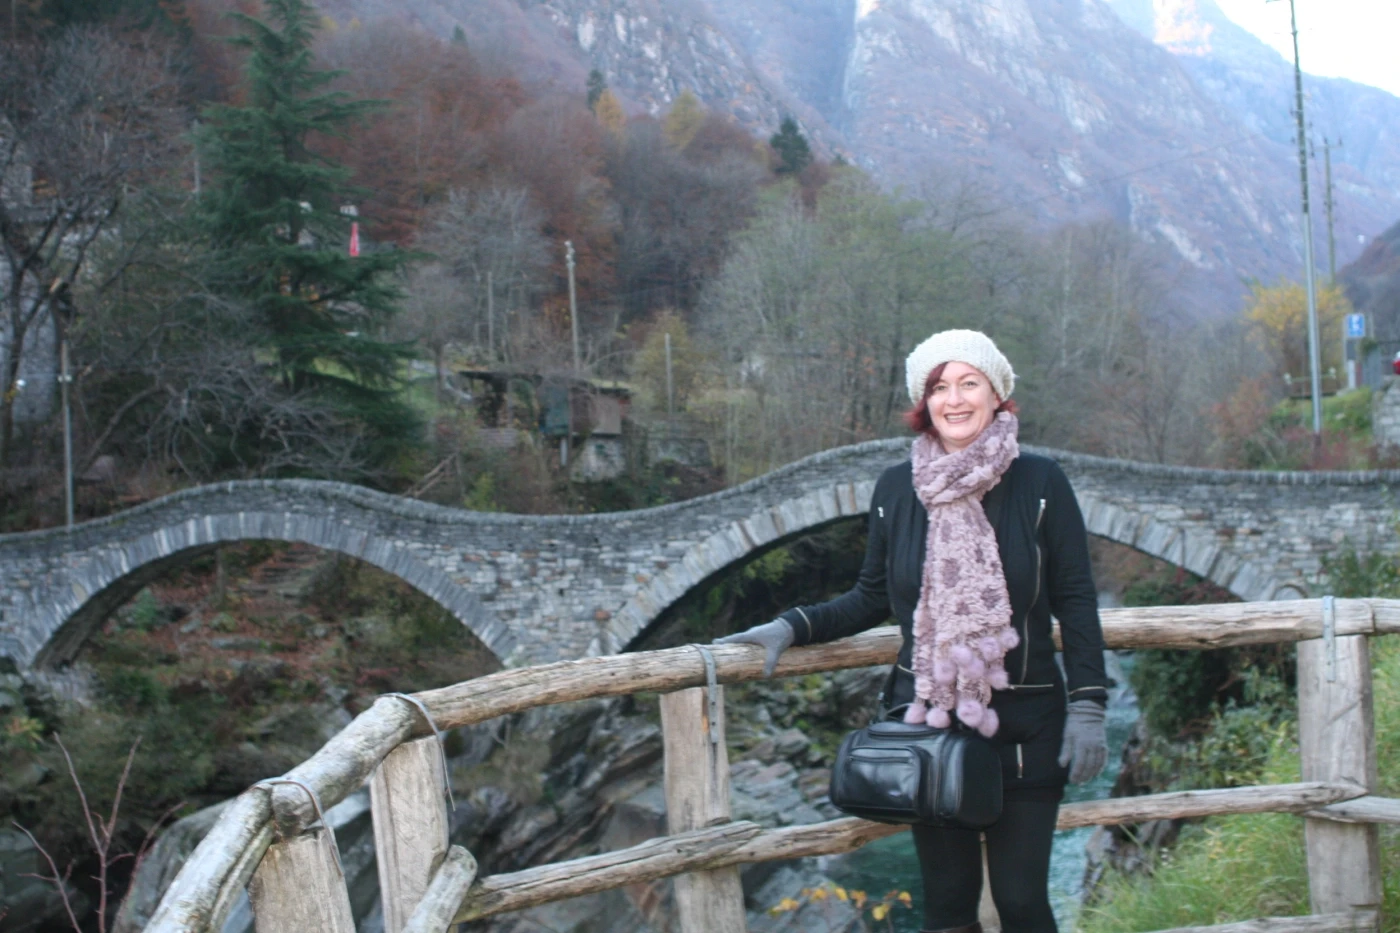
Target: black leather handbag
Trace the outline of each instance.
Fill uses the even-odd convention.
[[[994,824],[1001,814],[1003,789],[1000,758],[994,746],[977,732],[961,728],[938,729],[927,725],[911,725],[897,719],[882,719],[847,735],[838,749],[830,780],[829,798],[832,804],[849,815],[884,823],[948,826],[979,830]]]

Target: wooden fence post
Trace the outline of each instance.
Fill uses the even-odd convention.
[[[1349,782],[1374,792],[1378,781],[1373,713],[1372,679],[1367,636],[1350,634],[1298,642],[1298,711],[1302,776],[1304,781]],[[1375,824],[1350,824],[1309,817],[1304,823],[1312,912],[1318,914],[1379,909],[1381,898],[1378,833]]]
[[[402,744],[387,755],[371,778],[371,809],[385,933],[401,933],[447,854],[450,830],[445,795],[445,780],[438,740],[431,736]]]
[[[664,742],[664,785],[669,833],[675,834],[731,821],[729,771],[725,742],[723,688],[715,686],[714,719],[706,688],[691,688],[661,695],[660,703]],[[746,933],[746,916],[738,866],[679,875],[673,880],[681,933]]]
[[[333,850],[335,843],[329,831],[321,826],[269,846],[253,876],[248,888],[257,933],[305,933],[313,930],[328,933],[355,933],[347,887]]]

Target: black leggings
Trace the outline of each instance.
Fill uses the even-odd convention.
[[[1058,800],[1006,798],[1001,818],[985,832],[989,883],[1004,933],[1057,933],[1048,893],[1048,879],[1052,840],[1057,818]],[[920,864],[924,893],[924,929],[937,931],[976,923],[983,880],[980,833],[971,830],[914,826],[913,834]]]

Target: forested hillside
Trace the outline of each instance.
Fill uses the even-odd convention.
[[[742,480],[814,451],[900,431],[905,352],[934,328],[984,327],[1011,351],[1028,441],[1156,461],[1264,466],[1299,462],[1287,424],[1268,420],[1297,356],[1286,330],[1294,299],[1284,283],[1263,282],[1240,318],[1203,322],[1181,285],[1188,270],[1177,251],[1110,219],[1044,228],[973,188],[951,186],[934,195],[892,190],[806,138],[797,120],[748,125],[684,92],[653,115],[630,109],[601,72],[546,81],[457,33],[445,39],[396,17],[371,21],[297,0],[231,5],[221,0],[16,1],[6,22],[0,85],[3,180],[5,386],[0,402],[0,511],[6,531],[59,523],[63,512],[60,344],[69,345],[72,443],[80,520],[186,485],[230,478],[301,476],[344,479],[466,506],[555,511],[666,498],[630,463],[634,493],[591,498],[568,484],[555,452],[534,440],[540,396],[507,399],[508,419],[484,419],[452,377],[461,370],[608,383],[631,398],[630,431],[677,430],[705,444],[714,471],[685,488]],[[513,451],[483,443],[479,430],[526,428]],[[1374,462],[1373,452],[1349,448],[1326,463]],[[575,261],[577,322],[570,315],[568,245]],[[663,344],[672,342],[672,391],[667,395]],[[576,322],[581,372],[574,372],[572,336]],[[1269,435],[1253,447],[1239,439],[1262,430]]]

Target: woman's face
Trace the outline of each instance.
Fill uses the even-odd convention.
[[[1000,400],[991,387],[988,378],[978,369],[965,363],[955,361],[947,364],[938,382],[934,385],[926,402],[933,426],[937,432],[944,448],[949,453],[962,450],[975,440],[994,419]]]

